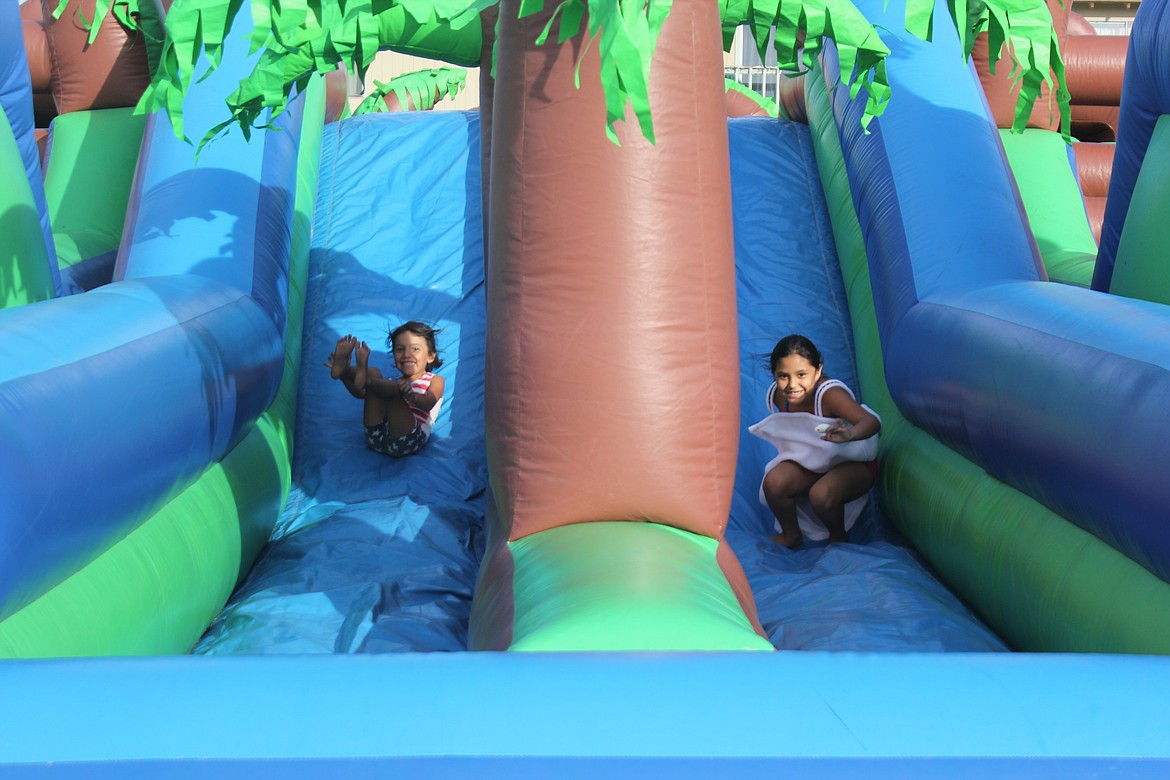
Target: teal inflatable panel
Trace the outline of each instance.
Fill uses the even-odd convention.
[[[241,778],[378,777],[434,778],[589,777],[881,778],[1098,777],[1165,778],[1170,764],[1164,725],[1170,717],[1170,680],[1161,657],[983,654],[696,653],[606,654],[433,653],[335,657],[102,659],[22,663],[19,675],[0,674],[6,696],[0,708],[0,770],[7,778],[132,776]]]

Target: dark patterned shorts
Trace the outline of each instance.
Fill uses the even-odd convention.
[[[390,435],[387,421],[378,425],[366,426],[366,438],[368,447],[376,452],[394,457],[402,457],[415,454],[421,450],[428,440],[428,435],[421,427],[417,426],[409,433],[399,437],[394,437]]]

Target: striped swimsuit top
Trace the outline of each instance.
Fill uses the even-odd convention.
[[[408,394],[404,399],[414,416],[417,424],[428,436],[436,420],[442,403],[441,397],[429,411],[421,408],[414,403],[412,398]],[[431,385],[433,373],[428,371],[411,382],[411,395],[425,393]]]

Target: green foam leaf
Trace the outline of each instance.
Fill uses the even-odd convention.
[[[462,68],[440,68],[418,71],[400,75],[385,83],[374,81],[375,88],[352,113],[358,115],[386,111],[385,96],[392,93],[396,95],[401,105],[408,110],[430,110],[437,102],[445,97],[454,97],[466,86],[467,70]]]

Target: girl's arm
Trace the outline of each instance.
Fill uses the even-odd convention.
[[[414,393],[411,398],[411,403],[424,411],[428,411],[434,407],[442,397],[444,392],[445,384],[443,377],[438,375],[433,375],[429,387],[425,393],[420,394]],[[404,392],[411,392],[407,388]]]
[[[825,391],[822,401],[822,411],[825,416],[839,418],[848,422],[850,426],[834,425],[822,436],[827,440],[841,443],[853,440],[861,440],[869,438],[879,433],[881,428],[880,421],[853,399],[847,391],[837,385]]]

